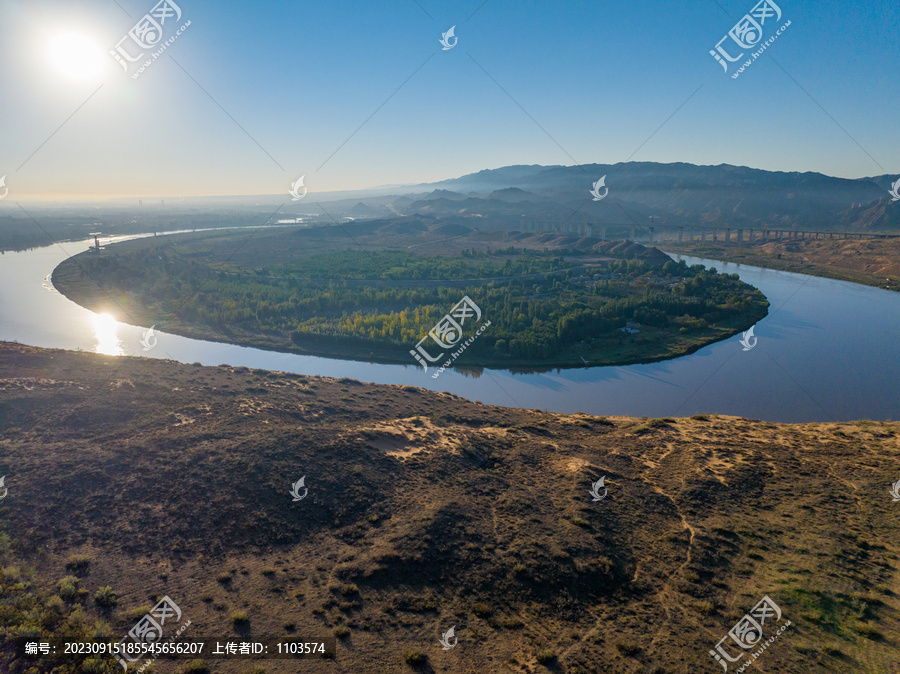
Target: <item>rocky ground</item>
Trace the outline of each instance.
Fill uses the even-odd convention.
[[[122,636],[161,596],[171,596],[191,623],[186,637],[337,637],[334,659],[293,661],[157,661],[156,672],[685,672],[722,671],[708,651],[766,595],[781,608],[785,630],[753,664],[761,672],[888,672],[900,659],[900,502],[893,502],[888,488],[900,478],[900,422],[781,424],[713,415],[671,420],[558,414],[494,407],[424,390],[229,367],[201,367],[156,360],[45,350],[7,343],[0,345],[0,465],[8,493],[0,503],[0,525],[8,540],[0,586],[0,669],[11,672],[50,671],[50,663],[14,658],[9,639],[29,628],[60,634],[73,626]],[[57,672],[103,671],[103,665],[59,661]],[[443,651],[438,639],[454,626],[458,645]],[[309,493],[296,502],[289,491],[302,476]],[[96,592],[107,585],[117,597],[110,607]],[[594,501],[590,491],[604,477],[605,497]]]

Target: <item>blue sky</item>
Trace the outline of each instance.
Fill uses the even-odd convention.
[[[755,3],[736,0],[625,3],[397,0],[390,3],[335,1],[245,3],[231,0],[177,2],[190,26],[138,79],[130,79],[107,53],[154,3],[141,0],[0,0],[0,172],[16,199],[281,194],[302,173],[311,192],[433,181],[510,164],[614,163],[625,160],[746,165],[770,170],[817,171],[846,178],[900,173],[900,123],[897,119],[900,6],[894,1],[814,3],[784,0],[777,2],[790,26],[737,80],[726,75],[708,52]],[[82,79],[49,60],[47,42],[60,33],[79,34],[102,48],[102,70]],[[441,50],[440,35],[455,23],[458,43],[452,50]],[[764,40],[778,27],[767,22]]]

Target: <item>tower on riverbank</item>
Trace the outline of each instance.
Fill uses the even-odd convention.
[[[103,234],[100,232],[96,232],[94,233],[89,233],[89,237],[90,236],[94,238],[94,246],[89,249],[92,252],[98,252],[103,249],[100,245],[99,240],[99,236]]]

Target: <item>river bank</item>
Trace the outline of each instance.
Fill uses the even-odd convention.
[[[721,243],[667,243],[666,249],[677,253],[724,260],[736,263],[846,281],[900,292],[900,237],[883,239],[856,239],[788,240],[781,242],[733,244],[725,245]]]

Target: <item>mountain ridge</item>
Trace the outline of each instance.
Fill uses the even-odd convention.
[[[900,231],[900,208],[895,207],[887,190],[892,181],[888,175],[865,178],[839,178],[812,171],[772,171],[728,164],[698,165],[688,163],[622,162],[615,164],[596,163],[573,166],[514,165],[483,170],[450,179],[415,185],[397,191],[397,196],[412,200],[405,204],[388,196],[373,196],[370,204],[386,213],[388,201],[403,214],[428,213],[437,216],[473,216],[493,219],[492,226],[498,229],[517,229],[525,221],[591,222],[597,224],[646,228],[651,216],[663,225],[798,229],[803,230]],[[593,200],[589,191],[593,181],[605,176],[609,194],[602,200]]]

